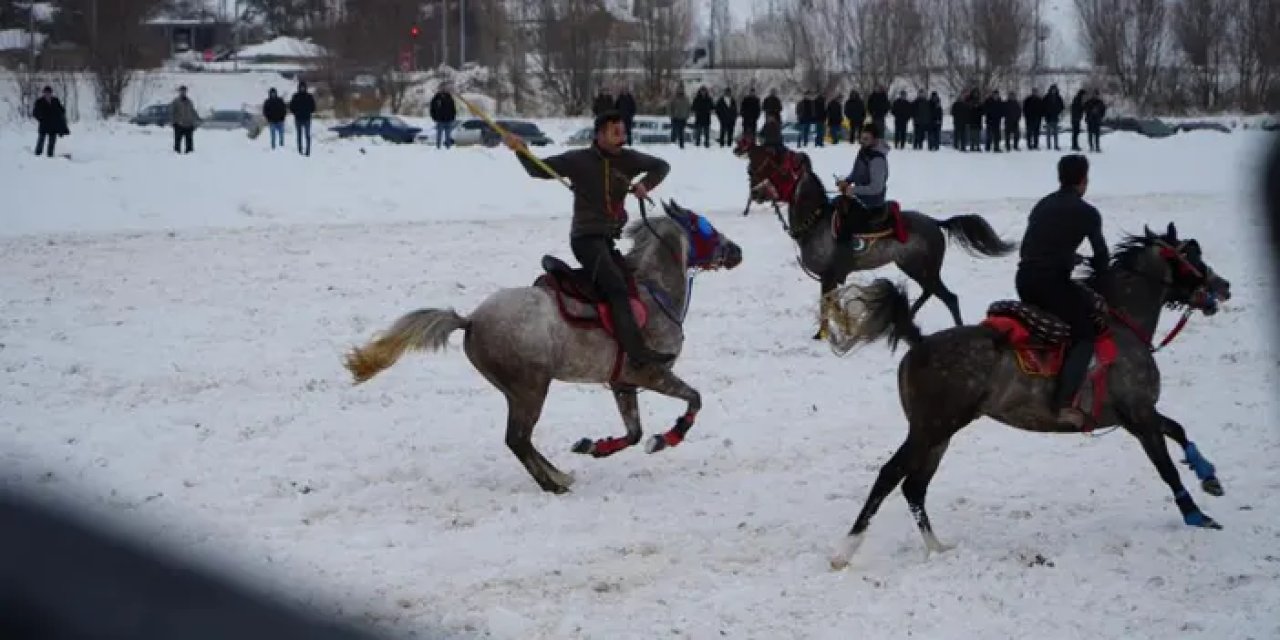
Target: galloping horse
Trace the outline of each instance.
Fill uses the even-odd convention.
[[[959,215],[940,221],[915,210],[901,210],[896,200],[888,203],[889,227],[857,236],[866,248],[860,251],[836,246],[837,208],[848,205],[842,197],[833,204],[828,198],[826,187],[813,170],[807,155],[784,150],[782,160],[777,159],[776,152],[744,139],[734,151],[749,158],[749,175],[763,193],[771,190],[788,203],[788,233],[799,245],[801,266],[821,283],[822,322],[815,339],[826,337],[829,294],[845,281],[850,273],[875,269],[893,262],[924,290],[911,308],[912,317],[931,296],[937,296],[948,308],[957,326],[963,324],[957,296],[948,289],[940,277],[948,237],[975,257],[1002,257],[1014,251],[1018,244],[1001,239],[982,216],[975,214]]]
[[[645,448],[651,453],[679,444],[693,424],[701,405],[700,393],[666,368],[632,366],[612,335],[606,303],[582,269],[574,269],[552,256],[543,256],[543,272],[530,287],[503,289],[489,296],[467,318],[450,309],[421,309],[403,315],[380,337],[349,353],[344,364],[359,385],[393,364],[407,350],[440,350],[455,330],[465,330],[464,351],[475,368],[506,397],[508,405],[506,444],[542,489],[556,493],[567,492],[574,479],[556,468],[532,445],[531,435],[538,421],[552,380],[582,383],[607,383],[612,389],[628,435],[592,441],[585,438],[573,446],[573,451],[602,458],[639,443],[642,435],[636,391],[642,388],[687,401],[687,410],[666,433],[653,436]],[[689,292],[691,270],[732,269],[743,261],[740,247],[718,232],[706,219],[671,202],[662,204],[668,217],[634,222],[624,232],[634,243],[625,257],[632,281],[631,304],[648,344],[659,350],[678,354],[684,343],[683,324]]]
[[[845,350],[886,337],[892,349],[903,339],[911,347],[898,366],[899,397],[909,424],[907,438],[882,468],[854,525],[831,560],[834,569],[845,567],[862,542],[865,532],[884,498],[899,484],[929,553],[950,549],[935,537],[925,509],[925,494],[953,435],[982,415],[1018,429],[1046,433],[1073,432],[1057,425],[1050,402],[1070,331],[1062,321],[1034,307],[1014,301],[994,302],[981,325],[954,327],[925,336],[910,317],[905,294],[890,281],[879,278],[866,287],[852,285],[837,291],[832,323],[847,332],[835,338]],[[1165,234],[1127,238],[1117,250],[1106,273],[1092,274],[1082,286],[1101,296],[1094,321],[1104,329],[1096,342],[1094,365],[1074,402],[1099,426],[1119,425],[1136,437],[1172,493],[1186,525],[1218,529],[1222,527],[1199,509],[1183,486],[1163,440],[1167,436],[1179,444],[1206,493],[1217,496],[1224,493],[1213,466],[1188,439],[1182,426],[1156,409],[1161,384],[1151,339],[1163,307],[1184,308],[1183,319],[1161,345],[1168,344],[1195,309],[1208,316],[1217,312],[1218,299],[1230,299],[1230,285],[1204,263],[1197,240],[1180,241],[1172,223]]]

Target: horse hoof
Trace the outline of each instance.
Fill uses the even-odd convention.
[[[650,454],[655,453],[667,448],[667,442],[659,435],[653,435],[647,440],[645,447],[645,451]]]
[[[1222,525],[1215,521],[1215,520],[1199,511],[1195,511],[1184,515],[1184,521],[1186,525],[1202,528],[1217,530],[1223,530]]]
[[[1224,496],[1224,490],[1220,482],[1215,476],[1202,481],[1201,486],[1204,492],[1212,496],[1219,497]]]
[[[584,437],[572,445],[571,450],[573,453],[584,454],[588,454],[592,453],[594,444],[593,440]]]
[[[830,568],[834,571],[841,571],[847,568],[849,564],[849,559],[837,556],[834,556],[829,559]]]

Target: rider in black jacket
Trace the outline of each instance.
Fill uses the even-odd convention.
[[[1053,314],[1071,327],[1071,343],[1059,377],[1052,408],[1057,411],[1057,422],[1065,427],[1082,428],[1087,417],[1070,406],[1073,397],[1082,385],[1094,347],[1096,333],[1092,319],[1092,303],[1086,292],[1072,281],[1071,276],[1076,264],[1076,249],[1086,237],[1092,246],[1092,267],[1099,273],[1107,268],[1109,255],[1099,211],[1082,199],[1088,184],[1088,161],[1082,154],[1065,155],[1058,163],[1060,189],[1040,200],[1030,213],[1028,226],[1021,244],[1020,261],[1016,276],[1017,293],[1023,302]]]

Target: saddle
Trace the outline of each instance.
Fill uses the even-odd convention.
[[[854,234],[853,238],[862,240],[862,247],[868,248],[877,241],[891,237],[900,243],[906,243],[909,238],[909,231],[901,212],[900,202],[888,199],[883,210],[883,214],[865,224],[863,232]],[[840,215],[832,216],[831,231],[833,237],[839,237],[839,229],[844,216],[842,211]]]
[[[533,286],[545,289],[552,293],[561,316],[571,326],[587,329],[601,329],[616,340],[607,301],[588,275],[586,269],[575,269],[554,256],[544,254],[541,264],[544,273],[535,279]],[[639,298],[635,280],[628,272],[627,279],[631,309],[638,327],[642,329],[647,325],[648,309]]]
[[[1002,300],[991,304],[981,325],[992,329],[1004,336],[1013,350],[1022,373],[1031,377],[1056,378],[1061,371],[1069,344],[1070,326],[1056,316],[1038,307],[1015,300]],[[1086,382],[1073,400],[1073,405],[1091,415],[1095,422],[1099,419],[1107,387],[1107,374],[1117,355],[1117,348],[1107,320],[1108,306],[1103,298],[1091,289],[1079,284],[1093,300],[1093,320],[1098,337],[1094,345],[1094,358],[1086,377]]]

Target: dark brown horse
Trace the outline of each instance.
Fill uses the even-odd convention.
[[[911,307],[912,317],[931,296],[937,296],[948,308],[957,326],[963,324],[957,296],[942,282],[941,273],[948,237],[975,257],[1003,257],[1017,249],[1017,242],[1003,241],[982,216],[974,214],[959,215],[941,221],[915,210],[901,210],[896,202],[890,201],[886,227],[856,236],[865,248],[859,251],[836,245],[834,223],[838,209],[846,204],[843,198],[830,199],[822,181],[813,170],[807,156],[790,150],[777,151],[757,145],[745,138],[734,151],[749,158],[748,172],[755,184],[753,194],[759,192],[761,198],[776,197],[788,204],[788,223],[783,226],[799,246],[801,267],[821,284],[820,304],[824,311],[816,339],[824,338],[827,332],[826,315],[829,294],[853,272],[871,270],[893,263],[922,287],[922,294]]]
[[[1019,429],[1043,433],[1068,432],[1058,425],[1049,405],[1068,331],[1061,322],[1035,308],[1009,301],[993,304],[983,324],[950,328],[925,336],[909,316],[905,294],[889,280],[879,279],[867,286],[852,285],[838,290],[832,321],[844,329],[844,348],[885,338],[893,349],[903,339],[910,347],[898,369],[899,396],[908,422],[907,438],[882,468],[856,521],[831,561],[833,568],[844,568],[863,540],[866,530],[884,498],[902,482],[902,491],[929,552],[949,549],[934,536],[925,508],[925,494],[953,436],[965,426],[984,416]],[[1180,241],[1172,223],[1165,234],[1128,238],[1118,249],[1107,272],[1090,276],[1085,285],[1106,301],[1097,319],[1106,329],[1097,342],[1095,366],[1077,399],[1077,406],[1092,414],[1097,426],[1120,425],[1138,439],[1172,494],[1186,524],[1199,527],[1222,528],[1201,511],[1184,488],[1163,440],[1168,436],[1183,448],[1187,461],[1211,496],[1223,494],[1213,467],[1188,439],[1182,426],[1156,409],[1161,380],[1151,341],[1163,307],[1185,308],[1184,319],[1195,309],[1208,316],[1216,313],[1218,299],[1230,299],[1230,285],[1205,264],[1196,240]]]

